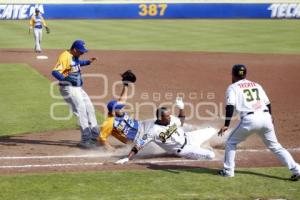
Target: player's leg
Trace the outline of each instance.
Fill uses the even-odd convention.
[[[80,91],[82,95],[84,103],[86,110],[88,122],[90,126],[89,125],[91,132],[90,139],[96,141],[99,135],[99,127],[97,121],[94,107],[89,97],[85,91],[81,88],[80,87]]]
[[[294,175],[298,174],[300,177],[300,168],[299,164],[297,164],[289,152],[284,148],[282,146],[278,141],[275,133],[274,128],[271,117],[267,112],[265,115],[264,113],[264,120],[265,126],[260,130],[262,130],[259,135],[262,137],[263,141],[268,148],[273,152],[282,163],[288,167],[288,168],[292,173]]]
[[[75,106],[78,116],[78,121],[81,131],[81,141],[83,144],[88,143],[90,138],[91,132],[90,130],[88,118],[87,111],[85,104],[84,99],[81,92],[81,88],[79,87],[69,87],[71,88],[70,99],[73,103]]]
[[[200,147],[200,143],[198,146],[189,144],[187,144],[184,148],[177,151],[177,155],[181,157],[188,158],[186,159],[201,160],[211,160],[215,157],[215,153],[213,151],[206,149]]]
[[[42,51],[41,42],[42,42],[43,32],[41,28],[39,31],[39,39],[40,51]]]
[[[225,175],[221,174],[219,175],[233,177],[234,175],[235,164],[236,146],[241,142],[245,140],[251,133],[251,116],[248,116],[243,119],[238,125],[230,134],[227,140],[225,148],[224,164],[224,168],[223,170],[224,174]],[[221,170],[220,173],[222,173]]]
[[[189,137],[190,141],[196,145],[200,145],[199,146],[209,140],[218,133],[216,129],[211,127],[206,127],[208,128],[199,129],[194,131],[188,132],[185,134]]]
[[[84,102],[82,96],[81,97],[80,87],[65,86],[61,86],[60,89],[61,94],[64,98],[67,103],[71,106],[73,112],[77,117],[77,121],[81,131],[81,142],[80,144],[88,146],[88,144],[90,136],[90,130],[88,121],[87,114]]]
[[[73,113],[77,118],[78,116],[78,112],[76,106],[72,100],[71,97],[71,90],[69,86],[60,86],[59,91],[60,89],[60,93],[66,102],[70,107]],[[79,125],[79,122],[78,123]]]
[[[40,34],[39,33],[40,29],[34,28],[34,34],[35,46],[35,50],[36,52],[40,52],[41,51],[40,42]]]
[[[35,46],[34,47],[34,51],[37,52],[38,41],[37,43],[38,39],[38,37],[36,28],[33,29],[33,34]]]
[[[211,150],[199,147],[204,143],[204,142],[208,140],[212,137],[217,133],[215,129],[211,128],[203,128],[205,129],[201,129],[186,133],[187,144],[184,148],[179,150],[178,153],[179,156],[184,157],[190,159],[199,160],[203,159],[210,160],[214,158],[215,157],[215,153]]]

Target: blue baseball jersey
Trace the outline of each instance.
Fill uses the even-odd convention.
[[[74,86],[82,86],[83,83],[81,75],[81,66],[89,65],[91,61],[87,60],[80,60],[80,59],[73,56],[70,52],[71,51],[66,50],[60,55],[58,60],[53,70],[57,72],[67,79],[62,80],[65,81],[69,81]],[[60,79],[59,78],[55,76],[55,73],[54,75],[59,81]]]
[[[100,128],[100,134],[98,138],[99,141],[104,142],[107,140],[110,135],[114,136],[116,138],[120,141],[124,143],[133,142],[135,139],[137,135],[139,128],[139,123],[137,120],[133,119],[126,113],[121,117],[109,116],[102,124]]]
[[[138,128],[139,124],[137,120],[133,119],[126,113],[121,117],[115,117],[115,119],[113,125],[114,129],[115,129],[122,133],[126,136],[126,138],[132,141],[134,140],[137,134],[138,130]]]

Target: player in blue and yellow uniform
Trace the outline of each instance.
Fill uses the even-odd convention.
[[[103,145],[108,149],[114,149],[111,145],[107,140],[110,135],[111,135],[120,141],[125,144],[129,144],[133,142],[138,137],[139,133],[139,121],[133,118],[127,113],[123,109],[125,105],[127,97],[128,85],[123,83],[123,88],[119,100],[112,100],[107,104],[108,114],[107,118],[101,126],[100,130],[100,134],[98,138],[99,142]]]
[[[35,52],[40,53],[42,51],[41,46],[42,35],[43,33],[42,31],[43,27],[47,27],[46,23],[38,8],[35,9],[35,13],[31,18],[29,24],[30,22],[29,32],[30,34],[30,30],[34,29],[33,30],[35,43]]]
[[[81,40],[75,40],[70,49],[63,52],[59,57],[57,63],[53,69],[52,74],[58,81],[59,79],[60,92],[63,97],[67,103],[71,106],[73,113],[77,116],[78,120],[78,124],[81,130],[81,141],[77,146],[84,148],[91,148],[95,146],[97,142],[97,138],[99,134],[99,129],[96,118],[95,114],[95,110],[89,97],[82,87],[83,83],[81,75],[81,67],[84,66],[89,65],[97,59],[95,58],[91,58],[88,60],[80,60],[79,57],[88,51],[85,47],[85,42]]]

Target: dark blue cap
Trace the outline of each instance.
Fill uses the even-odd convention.
[[[247,69],[245,65],[243,64],[235,64],[234,66],[233,64],[232,71],[232,75],[235,75],[233,76],[242,78],[246,77],[247,71]]]
[[[111,111],[122,109],[125,105],[115,100],[113,100],[109,101],[109,103],[107,104],[107,108],[109,112],[113,112]]]
[[[74,48],[81,52],[81,53],[85,53],[88,52],[88,49],[85,48],[85,42],[82,40],[75,40],[72,45],[71,48],[71,49]]]
[[[41,11],[37,8],[35,8],[35,12],[39,12]]]

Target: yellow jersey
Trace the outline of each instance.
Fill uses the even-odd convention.
[[[73,55],[67,50],[66,50],[60,55],[56,64],[53,69],[53,70],[57,71],[63,75],[68,77],[69,73],[76,73],[80,72],[80,63],[73,59]]]
[[[30,22],[30,27],[32,28],[36,28],[41,29],[44,27],[42,26],[47,26],[45,21],[42,15],[40,14],[38,15],[33,15],[31,18],[29,24]]]
[[[103,143],[107,141],[108,137],[111,135],[123,143],[127,144],[133,142],[138,132],[139,125],[138,121],[133,119],[126,113],[121,117],[108,116],[108,117],[103,123],[100,128],[100,134],[98,138],[99,141]]]

